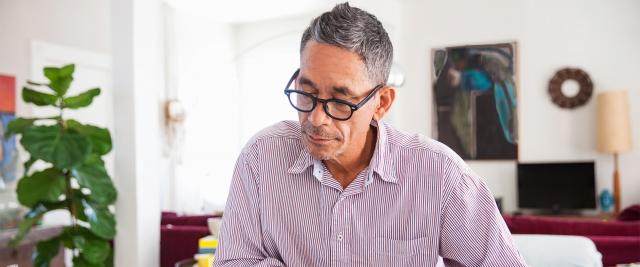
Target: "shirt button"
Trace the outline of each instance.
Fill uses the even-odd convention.
[[[343,239],[343,235],[342,234],[338,234],[337,239],[338,241],[342,241]]]

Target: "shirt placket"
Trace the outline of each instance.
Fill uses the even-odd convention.
[[[366,170],[359,174],[353,182],[346,189],[341,191],[339,196],[332,210],[332,225],[331,229],[332,235],[331,239],[332,243],[332,266],[351,266],[353,262],[352,262],[354,238],[353,230],[354,222],[352,215],[352,204],[356,195],[362,192],[362,188],[363,184],[370,184],[371,174],[370,176],[370,171]]]
[[[332,266],[350,266],[352,232],[350,219],[351,217],[348,205],[348,199],[341,195],[333,207],[331,221],[332,225],[331,230],[332,263]]]

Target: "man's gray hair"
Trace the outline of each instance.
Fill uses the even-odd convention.
[[[301,53],[309,40],[332,45],[349,50],[358,54],[365,65],[369,79],[377,84],[385,84],[389,76],[393,58],[393,47],[388,35],[381,23],[375,16],[361,9],[349,6],[348,2],[335,6],[331,11],[326,12],[312,20],[309,26],[302,35],[300,51]]]

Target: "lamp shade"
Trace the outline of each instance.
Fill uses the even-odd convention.
[[[598,94],[597,99],[597,144],[598,151],[606,153],[621,153],[629,151],[632,147],[628,99],[626,91],[609,91]]]

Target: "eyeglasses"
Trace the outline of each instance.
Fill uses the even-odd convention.
[[[310,93],[294,89],[289,89],[297,77],[300,71],[298,68],[287,84],[284,92],[287,96],[292,107],[301,112],[307,113],[314,110],[318,102],[322,103],[325,113],[330,117],[337,120],[344,121],[350,119],[354,112],[360,108],[370,100],[375,94],[378,91],[384,86],[384,84],[380,84],[373,88],[369,94],[362,100],[358,103],[354,104],[344,100],[332,98],[330,99],[322,99],[317,97]]]

